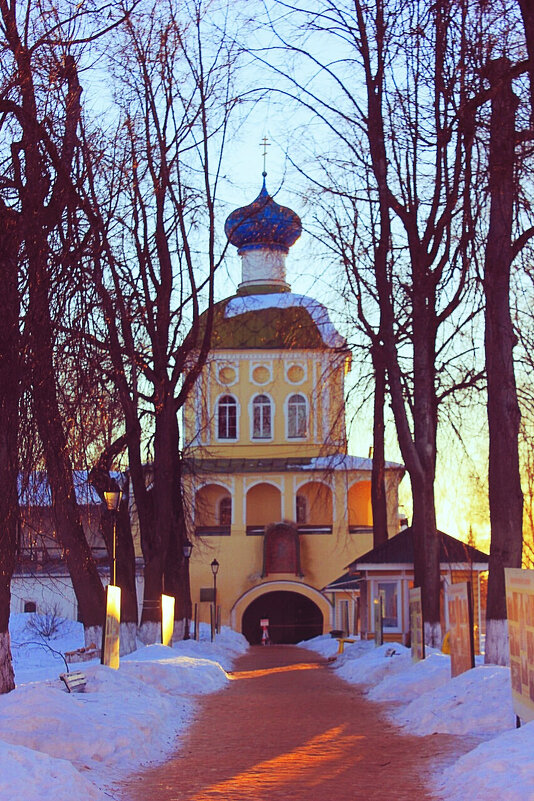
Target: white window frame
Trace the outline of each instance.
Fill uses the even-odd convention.
[[[230,495],[226,496],[226,495],[219,500],[218,505],[217,513],[218,523],[220,526],[227,525],[232,525],[233,521],[233,516],[234,506],[232,496]],[[222,504],[227,501],[231,502],[230,503],[230,519],[229,523],[223,523],[221,519],[222,515],[221,508]]]
[[[306,525],[308,520],[308,501],[306,496],[301,493],[297,492],[295,496],[295,520],[298,524],[302,525]],[[298,499],[301,498],[304,504],[304,520],[298,520],[298,516],[299,518]]]
[[[396,586],[397,600],[397,626],[387,626],[384,624],[383,628],[384,632],[402,632],[402,615],[403,601],[401,593],[401,579],[393,578],[386,576],[382,576],[374,579],[373,585],[373,596],[372,601],[380,599],[379,588],[379,584],[388,584]]]
[[[304,393],[298,392],[293,392],[285,398],[285,433],[286,439],[292,442],[297,441],[306,441],[309,437],[309,429],[310,415],[309,402],[307,397]],[[290,421],[289,417],[290,403],[290,399],[294,397],[298,397],[303,399],[305,404],[305,412],[306,432],[304,436],[290,436],[289,431],[289,425]]]
[[[217,442],[237,442],[239,439],[240,417],[240,407],[239,402],[235,395],[229,392],[224,392],[217,397],[215,405],[215,438]],[[219,405],[223,397],[228,397],[232,398],[236,405],[236,434],[235,438],[229,437],[221,437],[219,434]]]
[[[273,441],[274,435],[275,413],[275,405],[273,400],[269,393],[263,392],[255,394],[251,399],[249,405],[250,436],[250,440],[256,443],[263,442],[269,442]],[[264,397],[268,399],[270,411],[270,436],[254,436],[254,416],[255,402],[257,399]]]

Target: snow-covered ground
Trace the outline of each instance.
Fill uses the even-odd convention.
[[[175,745],[176,736],[189,725],[195,709],[195,696],[225,687],[234,659],[248,647],[242,636],[225,628],[211,644],[208,626],[201,631],[201,641],[180,641],[171,648],[156,645],[141,648],[123,659],[118,672],[101,666],[96,661],[70,666],[71,670],[81,669],[88,675],[86,693],[68,695],[58,675],[66,670],[61,654],[83,645],[82,625],[64,621],[57,634],[39,645],[39,636],[26,628],[34,616],[26,614],[12,617],[11,634],[17,685],[16,691],[0,697],[0,801],[107,801],[114,797],[112,786],[144,764],[165,759]],[[358,642],[347,646],[333,664],[339,676],[352,683],[363,685],[369,697],[386,705],[390,719],[414,734],[425,735],[440,732],[478,737],[480,744],[435,778],[436,795],[450,801],[534,801],[534,722],[515,729],[508,669],[477,664],[477,668],[451,680],[449,657],[431,649],[424,661],[413,665],[409,650],[396,642],[375,648],[373,643]],[[326,635],[302,644],[329,657],[337,653],[337,641]]]
[[[111,785],[148,762],[162,759],[175,748],[175,736],[187,726],[192,717],[195,695],[214,691],[224,686],[228,680],[225,670],[231,669],[234,658],[246,651],[248,645],[243,636],[224,628],[212,644],[209,639],[209,627],[201,627],[201,640],[178,641],[172,648],[159,645],[141,647],[134,653],[122,658],[119,671],[101,666],[97,661],[69,665],[70,670],[83,670],[87,677],[86,692],[68,694],[58,675],[67,670],[61,654],[83,646],[83,627],[79,624],[64,620],[56,635],[44,641],[26,626],[35,615],[12,615],[10,629],[17,687],[13,692],[0,696],[0,801],[109,801]]]
[[[438,732],[479,737],[482,742],[435,778],[435,793],[448,801],[534,801],[534,721],[516,729],[511,694],[509,668],[483,665],[478,657],[475,669],[450,679],[450,658],[439,651],[427,649],[427,659],[418,663],[412,663],[410,650],[399,644],[390,642],[375,649],[373,642],[358,641],[345,646],[345,653],[336,658],[334,665],[339,676],[351,683],[364,685],[368,698],[391,704],[388,713],[390,719],[413,734],[428,735]],[[336,656],[337,640],[322,636],[301,644],[328,657]]]

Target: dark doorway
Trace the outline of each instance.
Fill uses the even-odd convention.
[[[318,636],[323,633],[323,616],[318,606],[308,598],[298,593],[283,591],[275,591],[264,594],[252,602],[244,612],[242,622],[242,633],[252,645],[261,643],[262,631],[260,625],[260,619],[269,619],[269,633],[272,644],[292,644]]]

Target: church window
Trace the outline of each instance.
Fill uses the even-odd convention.
[[[219,506],[219,526],[231,526],[232,502],[230,497],[225,497],[221,499]]]
[[[307,513],[307,509],[306,498],[304,495],[296,495],[296,522],[299,524],[306,524]]]
[[[237,439],[237,401],[230,395],[223,395],[218,402],[217,427],[219,439]]]
[[[255,397],[252,404],[253,416],[253,431],[252,435],[254,439],[269,439],[272,435],[272,423],[271,402],[268,396],[263,394]]]
[[[304,396],[297,394],[289,396],[287,410],[288,438],[302,438],[306,436],[307,432],[307,405]]]

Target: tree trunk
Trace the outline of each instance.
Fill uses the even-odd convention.
[[[174,537],[179,537],[179,507],[181,495],[179,460],[179,444],[177,419],[172,396],[167,395],[156,407],[155,431],[152,498],[153,504],[153,528],[151,540],[143,542],[143,552],[145,560],[145,587],[141,627],[146,623],[157,623],[160,618],[160,597],[162,592],[171,592],[164,580],[164,576],[168,550]],[[177,560],[179,555],[175,552]]]
[[[422,587],[423,612],[425,624],[425,642],[432,647],[441,647],[442,637],[440,615],[440,594],[439,539],[437,535],[434,496],[434,475],[425,471],[416,476],[410,474],[413,502],[412,534],[413,538],[414,560],[414,585]]]
[[[529,71],[531,100],[531,117],[534,117],[534,8],[532,4],[532,0],[519,0],[519,4],[522,16],[529,59]]]
[[[116,512],[108,510],[105,500],[104,492],[111,491],[116,492],[120,490],[118,483],[110,474],[111,466],[114,456],[124,448],[127,439],[125,435],[115,442],[102,454],[97,463],[90,473],[89,480],[99,495],[102,501],[101,529],[108,553],[110,564],[112,571],[113,540],[115,527],[116,549],[116,577],[117,583],[121,588],[121,624],[134,624],[136,629],[138,620],[134,546],[130,522],[129,495],[127,490],[122,490],[122,496],[119,508]],[[130,652],[126,649],[124,653]]]
[[[0,217],[0,249],[3,280],[3,306],[0,318],[0,537],[0,694],[10,692],[15,686],[9,637],[10,585],[15,563],[18,508],[18,438],[20,383],[20,356],[18,266],[18,244],[15,221],[2,205],[4,213]]]
[[[373,524],[373,548],[388,540],[387,501],[385,479],[385,436],[384,409],[386,390],[386,372],[381,355],[373,346],[372,353],[375,379],[374,394],[373,441],[372,477],[371,482],[371,497]]]
[[[48,283],[47,276],[48,270],[41,253],[29,250],[30,274],[29,288],[30,292],[29,322],[32,362],[32,377],[33,395],[36,423],[43,446],[48,479],[50,484],[54,517],[58,539],[63,549],[78,604],[79,614],[85,627],[102,626],[105,614],[105,593],[81,523],[74,487],[72,470],[56,392],[49,301],[47,289]]]
[[[515,132],[515,115],[517,99],[512,90],[511,81],[505,77],[510,68],[509,59],[501,58],[488,64],[487,76],[498,88],[492,103],[489,162],[489,189],[491,201],[490,219],[485,256],[484,287],[486,300],[485,321],[485,345],[488,392],[487,406],[489,437],[489,498],[491,537],[487,602],[486,663],[507,664],[509,659],[508,646],[504,567],[521,567],[523,498],[521,489],[518,450],[520,415],[515,382],[513,350],[516,341],[510,314],[509,287],[512,256],[512,229],[514,196]]]
[[[423,609],[425,624],[425,642],[431,646],[441,647],[439,540],[437,535],[434,490],[437,443],[437,406],[435,386],[435,300],[432,283],[427,277],[427,268],[418,247],[412,251],[413,309],[413,357],[414,369],[413,410],[413,440],[418,459],[415,474],[411,473],[413,498],[414,584],[422,587]]]
[[[183,550],[183,544],[187,538],[183,497],[180,491],[176,500],[177,527],[171,534],[165,567],[165,587],[167,592],[175,597],[175,620],[177,624],[186,619],[191,619],[192,613],[189,568],[189,560],[184,557]],[[179,475],[176,481],[181,485],[181,465],[178,460]]]

